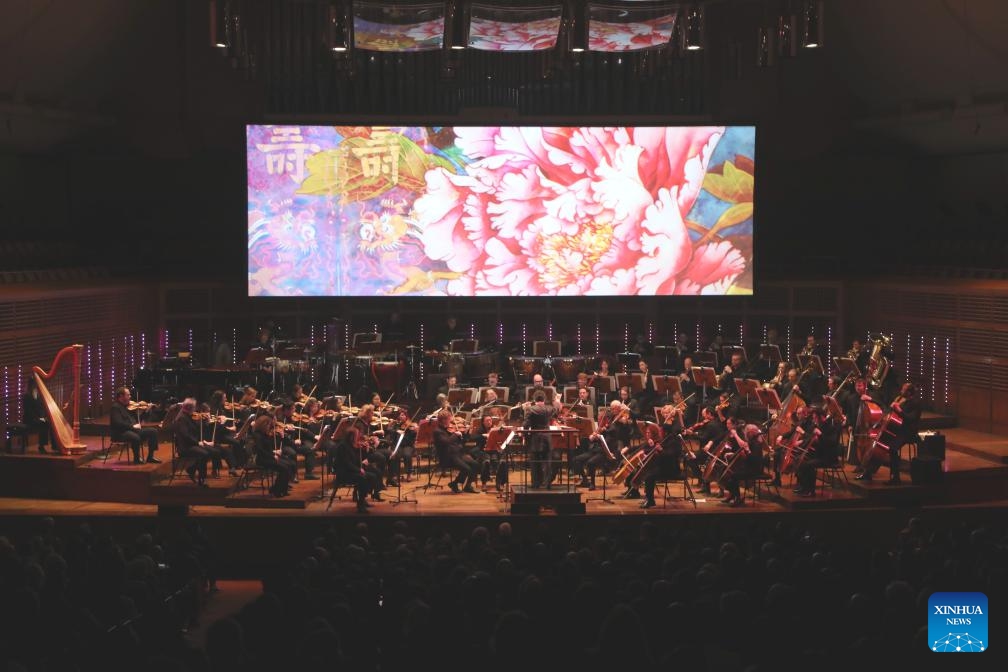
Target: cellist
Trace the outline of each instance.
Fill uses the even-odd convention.
[[[894,485],[900,483],[900,452],[903,445],[917,441],[922,408],[922,404],[918,396],[916,387],[911,382],[905,382],[901,387],[900,394],[890,403],[890,412],[883,424],[884,429],[880,433],[877,443],[883,444],[888,448],[890,464],[890,478],[887,484]],[[873,475],[881,465],[881,461],[872,455],[863,471],[855,479],[870,481]]]
[[[729,466],[721,477],[720,484],[727,493],[727,497],[721,503],[733,506],[742,506],[744,502],[740,490],[740,482],[748,478],[754,478],[762,473],[766,447],[766,442],[759,427],[754,424],[746,424],[741,435],[734,427],[730,431],[730,438],[735,444],[737,452],[728,452],[723,455]]]
[[[797,473],[798,487],[793,491],[800,496],[815,496],[815,472],[817,468],[835,465],[840,453],[839,442],[841,427],[841,420],[832,417],[826,408],[817,405],[812,407],[813,436],[808,442],[806,448],[807,452],[798,469]]]
[[[654,495],[657,479],[662,478],[679,478],[681,469],[680,464],[682,450],[683,414],[684,404],[678,407],[668,403],[659,411],[663,422],[659,427],[658,440],[652,437],[648,438],[650,453],[642,467],[631,478],[634,484],[643,481],[645,486],[645,497],[640,506],[645,509],[656,506]]]
[[[603,415],[595,432],[582,440],[585,444],[575,458],[573,466],[576,475],[580,477],[577,487],[585,487],[591,490],[595,490],[595,476],[596,470],[610,467],[622,449],[629,444],[633,427],[629,409],[625,407],[617,400],[612,400],[607,410]],[[601,441],[604,435],[606,444]]]

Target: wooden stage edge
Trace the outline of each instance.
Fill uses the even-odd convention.
[[[528,515],[637,517],[646,516],[771,513],[967,506],[1002,506],[1008,504],[1008,438],[950,427],[944,430],[947,444],[946,457],[935,483],[911,483],[908,463],[902,486],[887,486],[888,468],[882,468],[872,483],[857,482],[850,466],[829,482],[820,482],[815,498],[794,496],[788,476],[783,487],[748,491],[745,507],[728,507],[718,497],[694,492],[696,504],[683,498],[685,487],[681,480],[659,485],[656,508],[640,509],[640,500],[621,499],[621,487],[609,485],[605,491],[577,489],[575,495],[556,498],[557,506],[539,496],[505,502],[491,483],[486,492],[453,494],[442,479],[440,487],[425,488],[427,473],[415,474],[413,480],[382,492],[382,502],[373,502],[366,517],[507,517]],[[340,488],[330,508],[330,484],[301,480],[286,498],[273,498],[254,483],[248,489],[236,491],[237,479],[229,476],[208,480],[209,488],[198,488],[184,475],[172,477],[170,444],[162,443],[158,452],[163,464],[131,465],[129,455],[114,452],[106,458],[99,437],[86,437],[87,453],[73,456],[41,455],[33,445],[23,454],[0,454],[0,516],[151,516],[170,513],[206,517],[305,516],[359,516],[346,488]]]

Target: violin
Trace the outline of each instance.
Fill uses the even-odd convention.
[[[127,404],[127,410],[132,411],[145,411],[156,406],[157,405],[151,402],[141,401],[131,401]]]

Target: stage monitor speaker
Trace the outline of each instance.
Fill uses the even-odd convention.
[[[942,460],[935,457],[918,457],[911,460],[911,480],[914,485],[934,485],[941,484],[943,480]]]
[[[941,460],[945,460],[946,444],[946,437],[942,434],[935,432],[929,433],[921,434],[921,441],[919,451],[919,457],[933,457]]]

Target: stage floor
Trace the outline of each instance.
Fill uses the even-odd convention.
[[[255,485],[237,493],[235,477],[209,479],[210,488],[197,488],[183,476],[170,482],[170,444],[161,444],[162,464],[131,465],[127,456],[112,455],[105,461],[98,437],[86,437],[89,453],[81,456],[41,455],[31,446],[24,455],[0,455],[0,515],[115,516],[151,516],[166,507],[187,507],[189,515],[233,517],[262,516],[356,516],[356,507],[345,487],[329,508],[329,483],[303,480],[294,485],[290,497],[274,498]],[[799,511],[959,505],[983,502],[988,505],[1008,502],[1008,438],[963,429],[951,428],[942,431],[946,438],[946,452],[940,484],[912,484],[908,467],[901,486],[885,485],[888,474],[884,467],[870,484],[854,480],[850,466],[835,483],[821,483],[814,498],[794,495],[789,476],[782,487],[748,494],[744,507],[723,505],[717,495],[702,495],[694,486],[695,503],[683,499],[683,481],[670,481],[667,494],[659,483],[656,508],[640,509],[640,500],[620,498],[623,487],[611,485],[591,491],[577,488],[587,516],[641,516],[768,513]],[[372,502],[367,516],[411,517],[466,516],[506,517],[514,514],[491,482],[487,492],[453,494],[443,478],[441,487],[426,489],[427,475],[423,473],[381,493],[384,501]],[[539,515],[558,515],[548,504]]]

